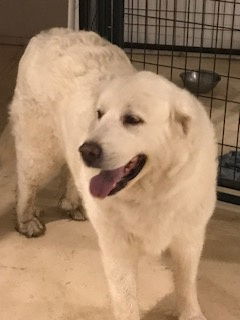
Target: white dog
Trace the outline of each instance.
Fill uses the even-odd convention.
[[[18,200],[17,204],[18,230],[30,238],[44,233],[45,228],[38,218],[37,210],[34,205],[37,190],[58,173],[66,162],[70,172],[66,196],[62,203],[64,208],[73,211],[72,216],[84,219],[80,197],[83,201],[87,214],[97,233],[113,303],[115,317],[119,320],[140,320],[137,299],[136,272],[138,256],[144,251],[158,255],[168,247],[176,267],[174,273],[178,311],[180,320],[203,320],[196,293],[196,276],[207,223],[214,210],[216,182],[216,147],[213,128],[203,107],[197,99],[185,90],[181,89],[162,77],[149,72],[136,72],[123,51],[92,32],[75,32],[63,29],[54,29],[40,34],[31,40],[20,63],[15,93],[10,109],[10,116],[16,143],[18,182]]]

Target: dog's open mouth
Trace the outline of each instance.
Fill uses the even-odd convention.
[[[90,191],[93,196],[100,198],[104,198],[108,196],[113,195],[124,188],[130,180],[134,179],[140,172],[144,166],[147,158],[145,154],[140,154],[131,159],[126,165],[113,170],[103,170],[97,175],[92,178],[90,182]]]

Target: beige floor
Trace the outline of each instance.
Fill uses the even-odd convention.
[[[39,200],[40,205],[46,210],[43,218],[47,225],[47,234],[39,239],[27,239],[15,232],[14,227],[15,184],[16,180],[14,158],[10,158],[0,167],[0,320],[108,320],[113,319],[109,307],[109,297],[100,258],[100,254],[95,234],[89,222],[80,223],[68,220],[64,214],[57,207],[60,191],[56,180],[41,193]],[[209,320],[240,320],[240,212],[239,207],[227,207],[221,204],[210,223],[207,234],[207,239],[200,267],[199,278],[199,294],[201,305]],[[171,314],[173,309],[172,281],[170,269],[160,263],[160,258],[144,257],[140,264],[139,281],[140,303],[143,320],[176,320]],[[0,49],[0,72],[1,76],[0,93],[0,131],[6,122],[6,105],[10,99],[16,72],[17,61],[22,52],[21,48],[12,47]],[[8,57],[12,63],[8,63]]]

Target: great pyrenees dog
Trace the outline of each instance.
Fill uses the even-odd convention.
[[[115,318],[119,320],[140,320],[136,279],[138,258],[145,251],[159,256],[164,250],[169,249],[175,266],[174,274],[178,315],[180,320],[204,320],[197,298],[196,279],[207,223],[214,210],[216,195],[216,146],[213,127],[202,105],[194,96],[160,76],[146,71],[137,72],[123,51],[92,32],[76,32],[63,29],[55,29],[39,34],[31,40],[20,62],[15,93],[10,108],[10,119],[16,144],[18,184],[17,211],[18,231],[30,238],[44,234],[45,226],[39,219],[35,201],[37,191],[58,173],[66,163],[69,171],[65,197],[62,201],[62,207],[70,211],[75,219],[84,219],[84,208],[98,236],[106,275],[112,299]]]

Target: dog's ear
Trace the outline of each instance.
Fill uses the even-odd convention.
[[[186,135],[187,135],[190,129],[191,121],[191,117],[189,115],[182,113],[177,110],[174,113],[173,118],[174,116],[174,121],[181,126],[182,130],[182,132]]]
[[[191,129],[192,121],[193,121],[195,112],[193,104],[195,99],[192,97],[187,96],[183,100],[181,96],[180,99],[174,103],[173,108],[171,114],[171,118],[175,125],[176,126],[177,125],[178,127],[184,135],[188,135],[188,134]]]

